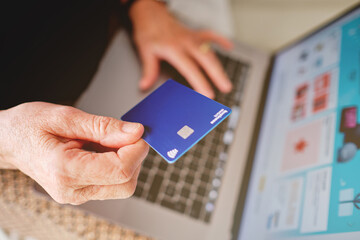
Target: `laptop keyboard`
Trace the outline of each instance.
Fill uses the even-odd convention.
[[[148,156],[144,161],[142,169],[139,175],[137,188],[134,195],[137,197],[180,213],[205,222],[210,222],[215,206],[224,173],[229,147],[232,142],[236,125],[240,112],[241,102],[249,68],[248,64],[228,57],[220,54],[217,54],[222,64],[233,84],[233,91],[229,94],[223,94],[216,92],[216,101],[232,108],[233,113],[185,154],[174,164],[169,164],[158,155],[155,151],[151,149]],[[173,69],[169,73],[176,81],[185,82],[185,79]]]

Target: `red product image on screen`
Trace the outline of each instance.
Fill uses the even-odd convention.
[[[306,147],[307,147],[308,144],[307,143],[304,139],[300,139],[297,143],[296,142],[294,147],[295,149],[295,153],[300,153],[304,152]]]
[[[317,121],[297,128],[288,132],[284,148],[284,153],[281,166],[281,171],[283,172],[291,170],[293,171],[316,165],[318,163],[320,154],[320,147],[322,139],[321,135],[321,131],[322,121]]]
[[[329,102],[330,82],[331,76],[329,72],[326,73],[321,75],[315,79],[314,86],[313,110],[313,114],[321,111],[327,109]]]
[[[293,105],[291,117],[292,121],[296,121],[302,119],[306,116],[306,101],[309,87],[307,83],[297,86],[294,99],[294,105]]]

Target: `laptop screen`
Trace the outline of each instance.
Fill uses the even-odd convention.
[[[282,51],[275,56],[274,65],[268,89],[247,192],[238,239],[286,239],[291,238],[328,240],[329,239],[360,239],[360,9],[357,8],[318,31]]]

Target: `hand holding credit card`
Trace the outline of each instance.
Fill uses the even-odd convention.
[[[173,80],[168,80],[162,85],[120,118],[124,121],[138,122],[144,125],[145,129],[143,139],[158,153],[169,163],[173,163],[206,135],[231,113],[231,109],[217,102],[202,95],[187,87],[180,84]]]

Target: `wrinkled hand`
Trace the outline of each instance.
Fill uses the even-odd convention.
[[[144,130],[142,124],[124,122],[112,118],[92,115],[71,107],[39,102],[25,104],[0,112],[0,160],[10,166],[17,168],[37,181],[51,196],[55,200],[60,203],[80,204],[90,200],[104,199],[127,198],[134,193],[142,161],[148,153],[148,146],[141,138]],[[84,149],[96,150],[98,151],[88,151]]]
[[[196,31],[186,28],[174,19],[163,4],[152,0],[139,0],[134,3],[129,12],[133,25],[134,32],[133,37],[143,64],[143,75],[140,83],[140,87],[143,91],[149,88],[155,83],[159,73],[159,61],[164,60],[168,62],[176,68],[187,80],[195,90],[211,98],[214,98],[214,92],[201,70],[202,68],[217,88],[225,94],[231,90],[232,86],[215,54],[210,49],[203,51],[200,46],[204,43],[214,42],[220,45],[226,49],[230,49],[233,45],[228,40],[210,31]]]

